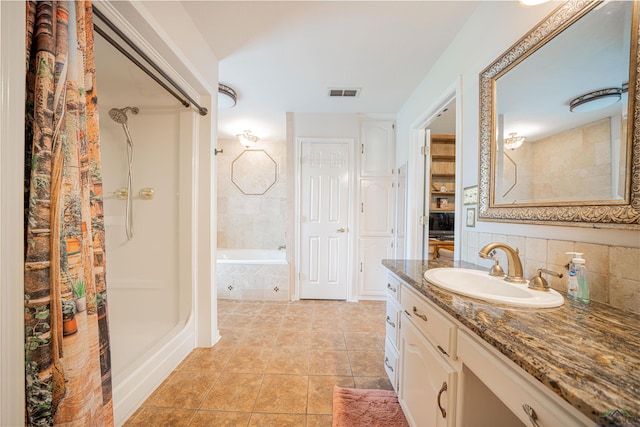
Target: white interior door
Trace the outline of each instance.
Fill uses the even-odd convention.
[[[348,251],[349,241],[348,237],[349,211],[349,144],[345,142],[310,142],[303,141],[301,145],[300,224],[300,299],[346,299],[349,261]]]

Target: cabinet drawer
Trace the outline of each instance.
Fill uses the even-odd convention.
[[[402,311],[400,304],[396,300],[391,298],[387,298],[386,309],[386,317],[385,321],[386,331],[386,338],[390,340],[395,346],[397,348],[399,344],[399,326],[400,314]]]
[[[391,274],[387,274],[387,283],[386,287],[387,291],[387,296],[392,298],[396,300],[396,301],[400,301],[401,282],[398,278]]]
[[[593,425],[592,421],[536,380],[524,372],[512,362],[496,351],[488,348],[465,333],[461,333],[459,337],[459,354],[464,363],[509,409],[516,416],[527,426],[535,425],[542,427],[550,427],[561,426],[565,427]],[[534,413],[535,424],[530,420],[529,413]]]
[[[437,308],[427,301],[424,296],[419,295],[409,287],[405,287],[401,295],[401,304],[404,311],[413,321],[419,330],[444,354],[448,356],[453,360],[457,359],[456,348],[456,339],[457,329],[456,325],[439,312]]]
[[[398,392],[398,372],[399,354],[397,349],[395,345],[388,339],[385,342],[385,352],[384,367],[387,374],[395,391]]]

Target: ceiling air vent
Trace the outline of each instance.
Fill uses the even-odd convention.
[[[332,97],[355,97],[359,96],[360,88],[329,88],[329,96]]]

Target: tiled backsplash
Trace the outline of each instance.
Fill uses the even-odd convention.
[[[566,291],[566,266],[572,257],[565,252],[582,252],[589,272],[590,294],[592,300],[609,304],[622,309],[640,312],[640,249],[587,243],[488,233],[464,231],[462,256],[463,260],[489,268],[495,262],[478,257],[478,251],[485,245],[492,242],[502,242],[519,249],[526,279],[533,277],[538,268],[544,268],[563,274],[563,278],[558,278],[548,275],[544,275],[554,289]],[[501,266],[507,269],[507,261],[504,252],[499,249],[496,253]]]

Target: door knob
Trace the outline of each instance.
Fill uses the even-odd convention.
[[[345,227],[341,227],[336,230],[341,233],[342,233],[346,232],[346,228]]]

